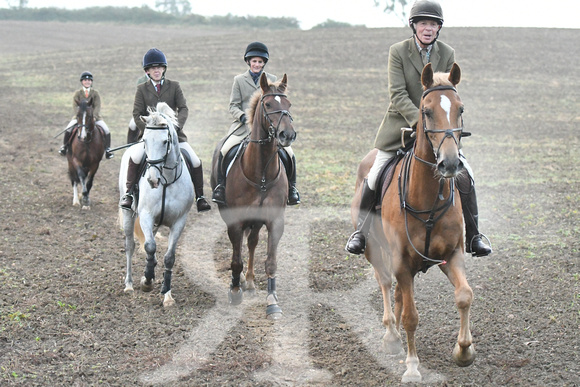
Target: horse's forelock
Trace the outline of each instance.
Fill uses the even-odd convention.
[[[430,87],[430,88],[438,86],[453,86],[449,79],[449,73],[437,72],[433,74],[433,83]]]

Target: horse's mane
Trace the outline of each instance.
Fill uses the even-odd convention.
[[[149,114],[148,116],[142,116],[148,127],[149,126],[156,127],[168,125],[176,126],[178,122],[175,112],[165,102],[161,102],[157,104],[156,108],[148,107],[147,110]]]
[[[259,102],[262,95],[261,88],[258,88],[251,97],[249,105],[246,112],[247,124],[249,126],[251,126],[255,112]],[[281,83],[281,80],[273,83],[268,81],[269,88],[271,93],[275,93],[279,92],[279,87]]]

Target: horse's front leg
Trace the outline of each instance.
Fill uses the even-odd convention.
[[[87,188],[87,183],[88,177],[81,166],[82,165],[77,165],[76,169],[79,180],[82,187],[81,205],[81,209],[89,209],[90,207]]]
[[[245,276],[245,280],[242,284],[244,291],[246,291],[253,296],[255,293],[255,285],[254,281],[255,277],[254,268],[254,264],[255,250],[259,241],[259,237],[260,227],[254,227],[248,236],[247,243],[249,253],[246,272]]]
[[[472,364],[476,356],[476,352],[472,343],[472,337],[469,326],[469,317],[470,309],[473,299],[473,292],[466,279],[463,253],[458,253],[445,265],[440,265],[441,270],[445,273],[452,284],[455,288],[455,301],[460,317],[460,327],[457,341],[452,354],[454,360],[458,366],[468,366]]]
[[[422,377],[418,369],[419,361],[416,349],[415,338],[415,334],[418,323],[418,314],[414,298],[414,278],[410,272],[406,271],[397,276],[397,286],[399,287],[402,300],[402,309],[401,320],[407,336],[407,353],[406,362],[407,368],[402,378],[403,383],[413,382],[416,383],[421,382]]]
[[[276,282],[277,258],[277,247],[284,231],[284,217],[283,214],[281,216],[277,216],[274,221],[269,224],[268,231],[268,245],[267,258],[265,264],[265,269],[268,279],[268,285],[267,306],[266,310],[268,318],[275,319],[281,318],[282,314],[282,310],[278,304],[278,299],[276,291]]]
[[[388,354],[398,354],[403,350],[401,336],[398,329],[391,305],[391,298],[392,276],[388,260],[389,258],[375,238],[370,237],[365,252],[367,259],[372,265],[374,269],[374,275],[381,289],[383,300],[383,306],[384,310],[382,322],[386,329],[385,333],[382,339],[382,345]]]
[[[243,291],[241,285],[241,274],[243,270],[243,262],[241,256],[241,250],[243,235],[242,225],[239,223],[228,226],[228,234],[232,247],[232,258],[231,262],[232,280],[228,295],[229,303],[232,305],[240,305],[243,299]]]
[[[78,183],[75,181],[72,182],[73,192],[73,206],[80,206],[80,204],[78,192]]]
[[[141,290],[148,292],[152,290],[155,277],[155,269],[157,262],[155,254],[156,252],[156,243],[153,231],[153,220],[140,217],[140,224],[145,236],[144,248],[147,255],[147,261],[144,275],[141,280]]]
[[[86,177],[83,181],[82,205],[82,209],[90,209],[90,199],[89,195],[93,184],[94,174],[93,172],[89,171],[89,172]]]
[[[123,227],[125,235],[126,268],[125,287],[124,292],[133,292],[132,269],[132,258],[135,249],[134,230],[135,215],[133,211],[129,210],[122,210],[123,222]]]
[[[164,296],[164,300],[163,303],[164,307],[174,306],[175,302],[171,294],[171,285],[172,271],[175,261],[175,255],[177,244],[184,228],[186,223],[187,215],[180,217],[180,219],[174,223],[170,230],[168,244],[168,249],[164,257],[164,278],[161,292]]]

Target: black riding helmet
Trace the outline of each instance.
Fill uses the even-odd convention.
[[[265,65],[269,59],[269,54],[268,49],[266,45],[260,42],[253,42],[248,45],[245,52],[244,57],[244,61],[247,62],[250,58],[255,57],[261,57],[264,61]]]
[[[409,20],[409,25],[412,29],[415,36],[416,36],[416,30],[414,24],[422,20],[428,19],[436,21],[441,27],[443,24],[443,14],[441,6],[438,2],[431,0],[417,0],[413,5],[411,9]],[[439,36],[440,28],[435,38],[431,44],[435,42]]]
[[[162,78],[164,78],[167,67],[167,61],[165,56],[163,52],[156,48],[150,48],[145,54],[142,62],[142,66],[145,72],[151,67],[164,67]],[[149,77],[148,73],[146,77]]]
[[[91,72],[87,71],[85,71],[80,75],[80,79],[81,83],[84,79],[91,79],[89,80],[93,81],[93,76]]]

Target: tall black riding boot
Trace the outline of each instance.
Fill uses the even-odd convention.
[[[188,152],[182,151],[183,156],[191,178],[194,188],[196,199],[197,211],[202,212],[209,211],[211,208],[209,204],[206,200],[203,195],[203,171],[201,161],[199,166],[194,169],[192,161],[190,158]]]
[[[479,233],[478,228],[478,209],[475,189],[472,185],[469,190],[463,192],[460,188],[460,195],[465,223],[466,239],[466,252],[478,257],[482,256],[486,256],[492,253],[492,249],[482,241],[482,234]]]
[[[375,191],[371,190],[367,182],[366,178],[363,183],[357,225],[357,229],[350,237],[345,247],[345,250],[353,254],[360,254],[364,253],[366,246],[366,239],[367,239],[374,212],[374,208],[376,199]]]
[[[114,155],[111,151],[110,153],[111,138],[111,134],[110,133],[106,133],[108,134],[105,134],[104,142],[105,150],[105,155],[106,159],[110,159],[114,157]]]
[[[296,187],[296,160],[294,155],[291,159],[285,149],[281,148],[278,152],[281,159],[285,168],[288,179],[288,196],[287,205],[295,205],[300,204],[300,195]]]
[[[64,134],[63,144],[59,150],[59,154],[62,156],[66,156],[71,135],[72,131],[72,128],[71,131],[65,131]]]
[[[134,186],[138,181],[139,168],[139,164],[134,163],[129,157],[129,162],[128,164],[126,186],[127,190],[125,194],[121,199],[119,204],[121,208],[127,209],[131,209],[134,200],[133,196]]]
[[[211,207],[205,198],[203,194],[203,171],[202,166],[200,161],[200,165],[196,168],[194,168],[190,171],[195,192],[196,198],[197,212],[203,212],[211,210]]]
[[[212,201],[219,204],[226,205],[225,190],[225,177],[223,171],[223,156],[220,151],[217,168],[217,184],[213,191],[212,197]]]

